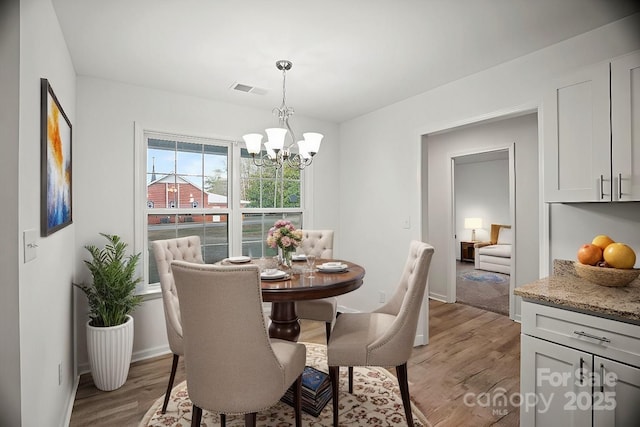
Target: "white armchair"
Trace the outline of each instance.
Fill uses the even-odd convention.
[[[475,253],[475,268],[481,270],[510,274],[511,268],[511,257],[513,240],[511,226],[509,225],[491,224],[491,241],[487,242],[479,242],[474,245]]]

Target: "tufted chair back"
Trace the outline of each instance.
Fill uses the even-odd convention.
[[[200,238],[196,235],[187,237],[163,240],[158,240],[151,242],[160,280],[168,339],[170,348],[173,353],[177,355],[183,355],[183,338],[181,317],[178,297],[171,268],[171,262],[175,260],[185,261],[195,263],[203,263]]]
[[[190,263],[182,261],[172,261],[172,267],[177,289],[183,308],[184,342],[187,380],[190,399],[195,407],[223,414],[257,413],[276,404],[292,384],[300,379],[305,363],[306,347],[302,344],[269,338],[263,314],[259,266],[255,265],[229,266]]]
[[[413,240],[410,244],[409,252],[400,281],[393,295],[386,304],[374,311],[374,313],[383,313],[395,316],[393,323],[386,332],[370,345],[369,351],[372,357],[378,352],[389,352],[390,349],[394,349],[393,353],[398,353],[393,356],[406,361],[410,356],[415,337],[419,315],[427,285],[427,278],[434,249],[429,244]]]
[[[362,360],[357,361],[363,365],[386,366],[396,366],[407,361],[411,354],[417,328],[417,324],[427,285],[427,279],[434,248],[429,244],[413,240],[410,244],[409,253],[400,280],[393,294],[387,303],[371,313],[364,313],[344,314],[339,317],[331,337],[336,334],[340,335],[347,331],[336,331],[345,327],[348,331],[353,325],[349,325],[351,317],[360,317],[369,316],[371,323],[376,325],[377,333],[368,335],[369,341],[365,343],[362,355]],[[341,351],[335,352],[330,342],[329,347],[329,361],[331,362],[332,356]],[[354,347],[358,345],[345,343],[346,347],[355,354]],[[343,357],[336,357],[341,363]],[[340,348],[339,344],[335,348]]]
[[[302,230],[303,235],[301,243],[297,252],[306,254],[311,253],[315,255],[319,258],[328,259],[333,259],[333,248],[334,230]]]
[[[408,427],[414,427],[408,384],[407,363],[412,351],[419,316],[427,286],[427,279],[434,248],[429,244],[417,241],[411,241],[409,249],[409,253],[399,282],[390,300],[380,308],[370,313],[345,313],[337,317],[327,348],[327,356],[332,386],[334,427],[338,427],[339,392],[338,379],[340,366],[349,366],[349,393],[353,392],[353,366],[380,366],[384,367],[395,366]]]

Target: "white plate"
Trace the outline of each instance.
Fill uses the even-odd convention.
[[[251,261],[251,258],[247,256],[237,256],[235,257],[229,257],[228,260],[229,262],[234,263],[245,263]]]
[[[326,262],[320,265],[324,268],[339,268],[343,266],[345,266],[346,265],[340,262]]]
[[[292,258],[293,261],[306,261],[306,255],[304,254],[299,254],[297,255],[293,255]]]
[[[319,271],[324,272],[340,272],[345,271],[348,267],[348,265],[344,264],[343,264],[336,266],[335,265],[327,266],[323,264],[322,264],[317,267]]]
[[[286,272],[279,270],[274,271],[276,272],[270,273],[262,272],[261,275],[261,279],[264,280],[275,280],[284,278],[288,275],[287,274]]]

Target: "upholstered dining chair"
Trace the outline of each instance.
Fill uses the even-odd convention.
[[[183,354],[183,340],[179,301],[171,269],[171,261],[176,260],[182,260],[195,263],[203,263],[200,238],[196,236],[152,241],[153,254],[157,265],[162,294],[167,335],[170,348],[173,354],[172,368],[161,413],[165,413],[169,398],[173,385],[179,359]]]
[[[292,384],[294,385],[294,402],[296,426],[301,427],[301,381],[306,359],[306,349],[304,345],[289,341],[269,338],[263,312],[260,274],[258,265],[228,266],[189,263],[182,261],[172,261],[172,269],[181,305],[186,372],[188,393],[193,405],[192,426],[199,426],[203,409],[220,414],[221,424],[225,426],[226,414],[245,414],[245,425],[255,426],[256,413],[272,406],[278,402]]]
[[[333,297],[302,301],[296,302],[296,312],[299,319],[306,319],[325,322],[326,338],[328,343],[331,332],[332,325],[336,317],[337,311],[337,298]],[[302,229],[303,238],[297,252],[305,254],[312,254],[319,258],[329,259],[333,258],[333,250],[334,230],[312,230]]]
[[[434,249],[430,244],[412,240],[402,275],[393,295],[386,304],[371,313],[343,313],[336,320],[327,349],[327,355],[333,394],[333,418],[334,426],[338,426],[338,379],[340,366],[349,366],[349,392],[353,393],[353,366],[379,366],[384,367],[395,366],[400,390],[408,426],[414,426],[411,409],[407,373],[407,361],[411,354],[417,328],[417,324],[427,285],[427,277]]]

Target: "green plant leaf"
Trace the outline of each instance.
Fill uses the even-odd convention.
[[[126,316],[132,312],[142,301],[142,296],[135,296],[135,289],[141,278],[134,278],[136,267],[142,253],[126,255],[127,244],[121,240],[120,236],[99,233],[109,241],[102,249],[92,245],[84,246],[90,254],[92,259],[83,261],[92,275],[93,281],[92,285],[75,285],[84,292],[87,297],[90,311],[89,316],[93,327],[108,327],[123,324],[126,320]]]

